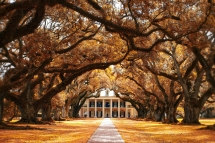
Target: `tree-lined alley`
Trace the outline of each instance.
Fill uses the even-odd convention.
[[[64,106],[66,110],[66,116],[76,117],[81,106],[87,98],[99,96],[99,91],[105,88],[114,90],[117,96],[123,100],[131,102],[138,112],[138,116],[169,123],[177,123],[176,114],[178,107],[183,109],[183,123],[199,123],[199,115],[205,106],[214,102],[214,90],[215,86],[214,69],[214,43],[215,25],[214,4],[209,1],[203,0],[198,1],[178,0],[157,0],[153,1],[125,0],[43,0],[37,1],[33,0],[0,0],[0,66],[1,70],[0,91],[0,123],[4,117],[4,103],[10,101],[19,109],[22,122],[38,122],[37,115],[38,111],[42,110],[42,119],[46,121],[52,121],[51,115],[52,109],[55,109],[55,119],[59,117],[59,112],[58,108]],[[71,106],[73,110],[71,115],[67,110]]]

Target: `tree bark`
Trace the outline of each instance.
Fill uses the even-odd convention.
[[[176,111],[180,101],[184,98],[183,97],[181,94],[180,96],[176,101],[174,97],[173,100],[169,103],[171,104],[166,107],[166,120],[163,122],[168,123],[177,123],[178,121],[176,118]]]
[[[184,111],[185,115],[182,121],[182,123],[191,124],[200,124],[199,120],[200,108],[196,103],[196,101],[194,100],[185,100],[184,107]]]
[[[208,108],[206,109],[206,113],[205,117],[208,118],[212,118],[213,117],[212,114],[212,110],[215,108]]]
[[[80,116],[78,115],[79,113],[80,108],[76,105],[77,106],[73,106],[73,110],[72,115],[74,118],[78,118]]]
[[[59,121],[60,119],[61,113],[61,109],[58,107],[57,106],[54,110],[54,120]]]
[[[27,123],[38,123],[37,115],[37,111],[35,111],[35,110],[32,105],[31,105],[28,103],[22,103],[22,105],[18,105],[20,109],[21,115],[21,120],[18,122]],[[28,104],[30,105],[27,105]]]
[[[213,88],[209,88],[199,99],[194,98],[190,98],[186,97],[188,98],[185,97],[184,110],[185,115],[183,121],[182,121],[183,123],[194,124],[200,124],[199,119],[200,112],[205,103],[210,96],[214,93]]]
[[[139,109],[137,110],[138,114],[138,118],[144,118],[144,114],[142,109]]]
[[[4,98],[1,94],[0,97],[0,125],[4,124],[3,123],[3,122],[2,119],[3,121],[3,117],[4,103]]]
[[[154,114],[153,119],[158,122],[163,120],[165,111],[163,107],[159,107],[159,106],[154,110]]]
[[[167,118],[165,122],[168,123],[175,123],[175,111],[174,107],[170,106],[169,108],[168,106],[167,113]]]
[[[74,118],[78,118],[79,116],[79,112],[81,108],[80,106],[76,105],[71,105],[71,107],[70,114],[71,112],[70,117]],[[78,103],[79,103],[79,102],[78,101]]]
[[[70,101],[66,103],[65,108],[65,117],[68,118],[66,117],[75,118],[78,117],[74,114],[76,114],[75,111],[75,104],[71,104],[73,103]],[[71,108],[71,109],[68,108],[72,107]]]
[[[146,117],[146,118],[150,120],[154,120],[154,114],[155,116],[154,112],[154,108],[153,110],[151,106],[148,107],[148,111]]]
[[[51,101],[50,101],[45,104],[44,105],[42,109],[42,121],[46,121],[53,122],[53,120],[51,116]]]
[[[145,118],[145,112],[144,114],[145,109],[143,105],[139,103],[138,105],[138,109],[137,107],[136,109],[138,113],[138,118]]]
[[[65,104],[65,118],[71,117],[70,116],[69,112],[70,110],[69,111],[70,105]]]
[[[26,87],[26,92],[23,92],[23,96],[22,97],[24,98],[19,98],[18,106],[19,106],[21,114],[21,120],[18,122],[34,123],[38,123],[37,114],[38,110],[34,110],[37,108],[34,108],[33,103],[34,102],[33,99],[33,92],[31,88],[30,80],[29,80]]]

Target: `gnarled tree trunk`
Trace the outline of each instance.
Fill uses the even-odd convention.
[[[60,120],[60,111],[57,107],[55,110],[54,108],[54,120],[60,121],[58,120]]]
[[[194,99],[192,100],[185,100],[184,109],[185,116],[184,117],[182,121],[182,123],[193,124],[200,124],[199,120],[200,108]]]
[[[73,105],[75,106],[71,106],[71,117],[74,118],[78,118],[79,116],[79,110],[80,110],[77,106]]]
[[[214,110],[213,106],[212,108],[207,108],[206,111],[205,117],[208,118],[213,118],[212,111],[213,110]]]
[[[166,112],[167,116],[165,122],[166,123],[177,123],[178,122],[175,117],[175,111],[176,111],[173,106],[169,106],[171,107],[168,107],[166,111],[168,112]]]
[[[53,122],[53,120],[51,116],[51,101],[50,101],[45,104],[44,105],[42,109],[42,121],[43,121]]]
[[[21,120],[18,122],[29,123],[38,123],[37,115],[37,111],[34,109],[32,105],[26,102],[23,102],[22,105],[18,105],[19,108],[21,113]]]
[[[149,108],[147,113],[146,118],[150,120],[154,120],[154,114],[155,116],[154,112],[154,109],[151,107],[147,107]]]
[[[70,106],[71,105],[65,105],[65,118],[71,117],[70,116],[70,112],[69,114],[70,108],[69,110]]]
[[[3,117],[4,103],[4,98],[0,93],[0,125],[4,124],[3,123],[3,122],[2,119],[3,121]]]
[[[137,110],[138,114],[138,118],[144,118],[144,114],[142,109],[139,109]]]
[[[154,108],[154,113],[153,120],[158,121],[156,122],[162,121],[164,117],[164,112],[165,114],[164,110],[165,112],[164,107],[160,107],[158,106],[155,110]]]
[[[34,106],[33,105],[33,97],[34,93],[32,89],[31,88],[30,80],[29,80],[26,87],[27,87],[27,92],[23,92],[23,98],[19,98],[19,102],[17,102],[18,107],[20,108],[21,116],[21,120],[18,122],[31,123],[38,123],[37,114],[38,110],[35,110]]]

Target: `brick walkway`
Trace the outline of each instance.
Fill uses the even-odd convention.
[[[115,127],[110,118],[104,118],[104,119],[100,125],[88,141],[88,143],[125,143],[121,136]]]

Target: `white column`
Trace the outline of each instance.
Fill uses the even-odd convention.
[[[118,118],[120,118],[120,99],[118,99]]]
[[[95,99],[95,117],[94,115],[95,119],[97,117],[96,113],[97,115],[97,99]]]
[[[104,109],[105,105],[104,100],[103,98],[102,107],[102,116],[104,119],[105,115],[104,111],[106,111]]]
[[[127,106],[127,102],[125,102],[125,106],[126,110],[125,113],[125,117],[128,118],[128,111]]]
[[[112,99],[110,99],[110,118],[112,118]]]
[[[89,119],[89,99],[87,99],[87,116]]]

